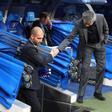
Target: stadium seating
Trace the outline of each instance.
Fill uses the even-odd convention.
[[[28,12],[27,13],[27,14],[24,20],[23,19],[23,23],[25,28],[26,37],[29,38],[32,24],[35,20],[36,18],[35,17],[35,13],[30,11]]]
[[[20,36],[24,36],[25,38],[25,32],[24,27],[20,22],[20,16],[19,15],[14,13],[10,13],[7,18],[6,24],[8,32],[11,32],[12,33]]]

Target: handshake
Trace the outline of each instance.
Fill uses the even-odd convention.
[[[59,50],[57,46],[53,47],[51,47],[51,52],[49,53],[53,56],[51,57],[55,57],[59,52]]]

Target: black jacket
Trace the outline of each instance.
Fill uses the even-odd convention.
[[[51,62],[52,60],[53,59],[51,54],[47,54],[49,55],[45,58],[45,56],[41,56],[43,55],[39,53],[37,47],[38,49],[38,45],[36,48],[35,45],[29,40],[25,46],[21,49],[21,60],[32,66],[34,69],[33,73],[31,74],[32,76],[32,86],[28,89],[38,90],[40,87],[40,83],[38,73],[39,68],[44,66],[48,64],[47,63]]]

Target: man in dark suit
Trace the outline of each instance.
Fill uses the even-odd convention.
[[[31,73],[32,79],[32,83],[30,87],[28,88],[22,88],[20,91],[20,97],[18,99],[30,105],[32,109],[31,108],[31,112],[40,112],[41,110],[40,102],[39,101],[37,96],[37,92],[40,88],[40,83],[38,73],[39,67],[45,66],[45,65],[53,60],[53,57],[57,55],[59,51],[58,50],[58,49],[54,47],[46,57],[40,54],[39,55],[38,48],[39,46],[42,41],[43,37],[44,37],[44,33],[40,27],[34,27],[31,32],[31,35],[29,40],[25,46],[21,49],[21,59],[25,62],[33,67],[33,72]]]
[[[34,21],[32,25],[32,28],[36,26],[37,26],[41,27],[44,33],[43,44],[47,45],[52,46],[51,34],[52,28],[52,22],[50,20],[49,16],[47,12],[41,12],[39,15],[39,20]]]
[[[59,46],[59,50],[61,51],[75,39],[73,38],[77,35],[75,34],[79,34],[80,41],[79,42],[79,53],[80,57],[82,60],[81,77],[78,94],[77,102],[82,103],[83,103],[83,98],[86,88],[90,73],[90,64],[92,55],[93,53],[96,61],[96,82],[94,96],[96,98],[99,100],[100,100],[104,101],[105,99],[102,95],[102,88],[104,75],[105,67],[105,43],[107,43],[108,36],[109,32],[109,29],[106,21],[103,15],[101,14],[95,14],[94,12],[90,11],[86,11],[82,14],[82,18],[81,19],[77,24],[75,28],[74,27],[69,37],[65,39],[64,40]]]

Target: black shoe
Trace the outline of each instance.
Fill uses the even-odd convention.
[[[81,112],[91,112],[88,110],[84,110]]]
[[[71,110],[70,112],[80,112],[80,107],[78,106],[73,106],[72,105]]]
[[[95,98],[99,100],[104,101],[106,100],[105,97],[103,97],[101,93],[96,93],[95,91],[94,96]]]
[[[83,97],[82,96],[78,96],[77,101],[79,103],[83,103]]]

